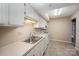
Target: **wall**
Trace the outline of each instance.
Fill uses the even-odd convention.
[[[76,48],[78,48],[79,50],[79,10],[74,14],[72,15],[71,20],[75,18],[76,18]]]
[[[69,17],[64,17],[62,18],[52,18],[48,24],[48,29],[49,35],[49,39],[54,40],[66,42],[71,42],[71,34],[72,32],[71,31],[72,27],[71,29],[72,25],[71,21]]]
[[[24,40],[29,38],[30,34],[30,31],[31,33],[33,29],[33,25],[31,23],[27,23],[22,27],[15,28],[7,27],[0,27],[0,47],[4,46],[11,43],[18,41],[24,41]]]

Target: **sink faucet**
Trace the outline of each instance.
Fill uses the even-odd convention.
[[[32,39],[30,37],[30,43],[32,43]]]
[[[33,38],[33,34],[31,32],[30,35],[30,43],[32,43],[32,39],[33,39],[32,36]]]

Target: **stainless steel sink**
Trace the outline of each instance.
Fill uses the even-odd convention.
[[[23,41],[27,43],[33,44],[40,40],[42,37],[33,36],[31,37],[27,40]]]

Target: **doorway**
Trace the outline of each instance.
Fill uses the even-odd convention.
[[[76,43],[76,19],[75,17],[72,21],[72,43],[74,47]]]

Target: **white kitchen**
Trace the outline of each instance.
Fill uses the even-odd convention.
[[[0,3],[0,56],[78,56],[79,54],[79,41],[78,37],[79,38],[78,34],[79,30],[77,29],[79,29],[78,25],[79,19],[78,20],[79,8],[79,3]],[[72,34],[73,30],[72,32],[72,21],[75,17],[76,19],[76,29],[75,33],[76,32],[75,36],[73,35]],[[77,40],[74,42],[75,46],[73,46],[72,38]]]
[[[43,55],[44,52],[47,47],[48,43],[48,36],[46,28],[47,28],[47,22],[37,15],[34,10],[33,10],[29,4],[25,3],[0,3],[0,16],[1,14],[0,19],[0,26],[1,24],[0,29],[0,34],[1,32],[0,37],[0,56],[26,56],[31,55],[29,56],[34,56],[39,55],[37,56]]]

